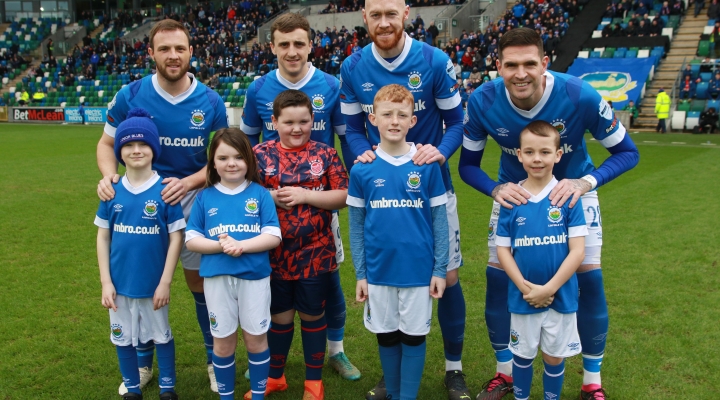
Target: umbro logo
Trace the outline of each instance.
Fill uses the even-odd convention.
[[[367,82],[361,85],[362,86],[364,91],[371,91],[374,84],[369,82]]]
[[[121,204],[116,204],[112,207],[115,209],[115,212],[121,212],[123,207]]]
[[[516,220],[516,221],[518,224],[518,226],[523,225],[526,220],[526,218],[524,217],[518,217]]]
[[[501,127],[502,128],[497,128],[496,130],[500,136],[507,136],[507,135],[509,132],[509,130]]]
[[[215,216],[217,214],[218,208],[210,208],[212,209],[208,210],[208,215],[211,216]]]
[[[375,186],[378,187],[383,187],[384,185],[385,180],[380,178],[374,180]]]
[[[269,102],[264,105],[266,105],[268,109],[272,109],[273,107],[273,102]]]

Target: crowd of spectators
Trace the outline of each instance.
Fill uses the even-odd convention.
[[[650,19],[650,12],[653,8],[652,0],[645,1],[631,0],[626,0],[617,4],[612,3],[607,6],[603,18],[621,19],[625,22],[617,22],[606,25],[602,31],[602,37],[629,37],[660,36],[664,27],[664,23],[663,16],[668,17],[672,15],[680,15],[684,12],[685,6],[683,0],[672,0],[664,1],[656,15],[657,18]]]

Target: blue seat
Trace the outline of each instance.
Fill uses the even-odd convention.
[[[708,95],[708,86],[709,86],[708,82],[702,82],[696,85],[696,98],[699,99],[703,99],[701,100],[707,99]]]
[[[700,69],[700,64],[691,64],[692,78],[696,80],[699,75]]]
[[[628,50],[625,58],[637,58],[637,51],[633,50]]]
[[[712,73],[710,72],[701,72],[700,75],[700,77],[703,82],[709,82],[712,78]]]
[[[592,51],[589,56],[591,57],[589,58],[599,58],[601,57],[601,53],[597,51]]]
[[[716,21],[715,19],[709,19],[707,23],[707,26],[714,26],[714,25]]]
[[[619,48],[618,51],[617,49],[613,55],[613,58],[625,58],[626,56],[626,51],[621,51]]]
[[[706,104],[706,110],[712,107],[713,109],[714,107],[716,111],[720,109],[720,100],[714,100],[710,99]]]
[[[688,111],[687,117],[690,118],[699,118],[701,113],[702,112],[696,111]]]
[[[461,75],[462,79],[468,79],[470,76],[470,71],[463,71]]]

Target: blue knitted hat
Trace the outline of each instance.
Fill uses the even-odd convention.
[[[117,159],[123,166],[125,163],[121,157],[121,150],[122,146],[129,142],[138,141],[146,143],[153,150],[153,155],[152,164],[156,162],[161,152],[160,142],[158,130],[149,113],[145,110],[141,108],[134,108],[128,112],[126,119],[118,125],[115,136],[114,151]]]

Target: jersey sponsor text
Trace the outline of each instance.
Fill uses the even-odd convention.
[[[154,234],[160,235],[160,227],[157,225],[151,227],[141,226],[137,226],[125,225],[120,223],[118,224],[114,224],[113,230],[120,233],[139,234],[156,235]]]
[[[409,200],[405,199],[400,200],[396,199],[385,199],[384,197],[378,200],[370,200],[369,203],[371,208],[423,208],[424,200],[420,199]]]
[[[261,231],[260,224],[256,223],[257,224],[221,224],[208,230],[209,235],[214,237],[220,234],[231,232],[237,232],[260,233]]]
[[[179,147],[205,147],[204,140],[205,142],[205,138],[201,136],[196,137],[198,138],[190,138],[192,139],[184,138],[180,138],[160,137],[160,141],[162,146]]]
[[[567,239],[568,235],[565,233],[562,234],[549,236],[537,237],[531,237],[525,236],[521,238],[516,238],[514,241],[514,247],[523,247],[536,246],[556,244],[562,244],[567,243]]]

